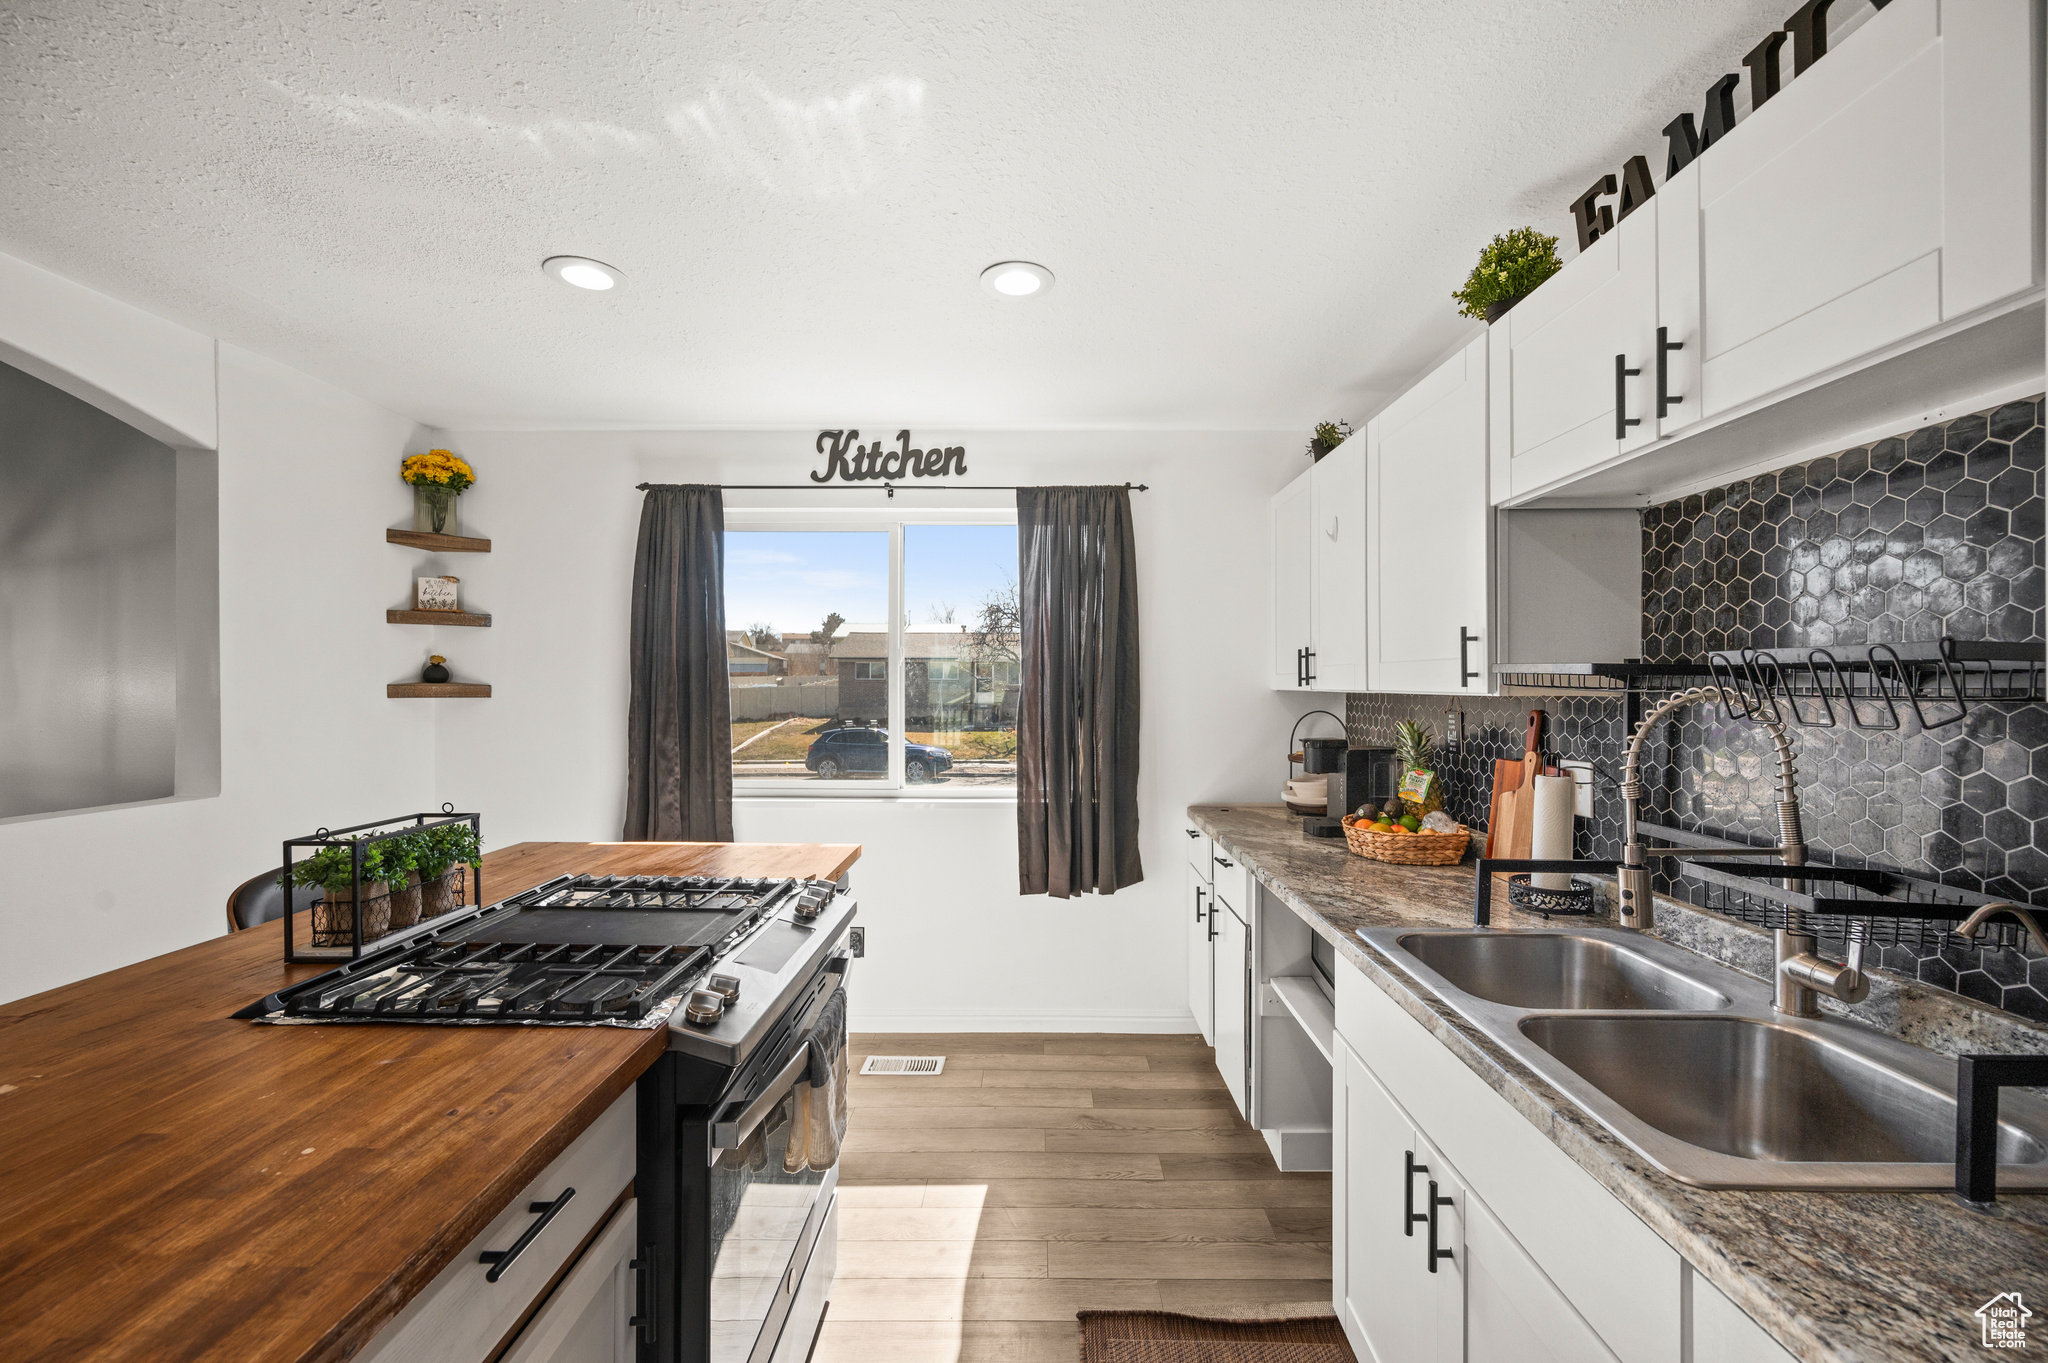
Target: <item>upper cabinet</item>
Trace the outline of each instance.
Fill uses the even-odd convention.
[[[1367,685],[1365,631],[1366,551],[1365,440],[1353,435],[1273,497],[1270,506],[1273,613],[1271,684],[1277,690],[1364,691]]]
[[[1488,338],[1482,335],[1429,373],[1367,425],[1365,499],[1371,528],[1364,585],[1367,602],[1368,671],[1373,689],[1402,692],[1491,692],[1493,513],[1488,502]]]
[[[1895,0],[1753,112],[1492,328],[1494,502],[1634,500],[1704,485],[1767,459],[1854,440],[1889,422],[1908,423],[1948,404],[1991,400],[2016,385],[2039,385],[2042,362],[2038,6],[2026,0]]]

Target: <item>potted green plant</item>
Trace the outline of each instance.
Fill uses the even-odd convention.
[[[382,844],[382,861],[390,880],[390,928],[394,931],[414,926],[421,919],[422,893],[418,868],[427,835],[422,832],[410,832]]]
[[[391,906],[386,844],[367,844],[363,849],[360,886],[354,881],[353,839],[322,849],[292,866],[292,882],[299,887],[319,887],[324,897],[313,906],[313,946],[346,946],[354,943],[356,894],[361,894],[362,941],[366,943],[389,932]]]
[[[414,835],[416,850],[415,868],[422,896],[420,916],[424,919],[436,917],[458,906],[459,900],[456,872],[460,866],[479,864],[482,847],[475,829],[465,821],[422,830]]]
[[[1480,253],[1479,260],[1463,287],[1451,295],[1461,304],[1460,313],[1493,323],[1562,267],[1555,249],[1558,239],[1526,226],[1496,236]]]
[[[476,482],[473,468],[459,456],[443,448],[407,456],[401,462],[401,477],[414,491],[414,531],[452,535],[459,534],[456,504],[460,494]]]
[[[1322,422],[1315,427],[1306,451],[1314,461],[1318,461],[1334,449],[1353,433],[1347,421]]]

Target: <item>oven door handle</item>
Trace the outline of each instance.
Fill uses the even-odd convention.
[[[806,1041],[798,1047],[790,1060],[761,1093],[730,1119],[726,1116],[738,1103],[730,1105],[711,1126],[711,1149],[716,1150],[735,1149],[744,1143],[767,1118],[799,1076],[807,1069],[810,1059],[810,1043]]]

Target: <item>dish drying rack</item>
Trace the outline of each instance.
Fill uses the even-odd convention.
[[[1575,664],[1501,664],[1495,670],[1505,693],[1611,693],[1626,697],[1630,729],[1641,717],[1643,700],[1709,680],[1737,702],[1720,706],[1724,719],[1770,719],[1801,728],[1851,727],[1868,731],[1899,730],[1908,712],[1923,729],[1934,730],[1962,723],[1974,705],[2048,701],[2048,644],[1958,640],[1946,636],[1930,641],[1717,650],[1702,661],[1681,660]]]

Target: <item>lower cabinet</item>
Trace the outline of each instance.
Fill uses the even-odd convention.
[[[1183,922],[1186,935],[1189,1006],[1205,1043],[1214,1044],[1215,987],[1213,942],[1216,935],[1214,923],[1214,896],[1208,879],[1195,864],[1189,862],[1184,871],[1185,880]]]
[[[364,1363],[485,1363],[517,1331],[514,1356],[524,1363],[561,1363],[631,1359],[634,1350],[620,1327],[630,1314],[634,1272],[628,1266],[638,1221],[633,1199],[620,1197],[634,1177],[636,1164],[636,1099],[630,1087],[514,1198],[357,1356]]]
[[[1355,967],[1344,964],[1338,972],[1333,1074],[1333,1304],[1357,1356],[1368,1363],[1543,1363],[1721,1363],[1789,1363],[1791,1355],[1701,1277],[1680,1256]]]
[[[1251,1019],[1250,935],[1247,924],[1234,907],[1219,898],[1212,900],[1211,912],[1216,931],[1213,947],[1214,1048],[1217,1067],[1240,1114],[1249,1118],[1248,1098]]]

